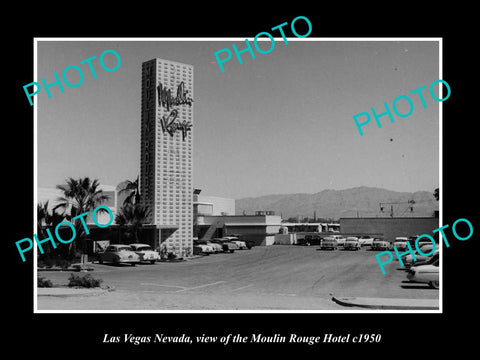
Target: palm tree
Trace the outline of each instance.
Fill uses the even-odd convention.
[[[43,228],[44,224],[47,224],[49,219],[50,215],[48,212],[48,201],[44,202],[46,203],[38,203],[37,206],[37,236],[39,236],[39,238],[44,238],[44,233]]]
[[[138,204],[141,202],[140,201],[139,179],[138,175],[135,181],[126,180],[122,188],[119,192],[119,194],[120,194],[128,192],[128,194],[124,201],[123,205],[132,204]]]
[[[88,177],[76,179],[70,177],[66,180],[65,184],[57,185],[56,188],[62,191],[63,195],[56,200],[60,202],[54,208],[54,210],[61,209],[66,218],[71,221],[75,217],[84,213],[89,212],[102,203],[110,198],[109,196],[103,193],[103,190],[99,189],[99,183],[97,179],[92,180]],[[73,222],[76,232],[76,239],[84,248],[85,236],[85,231],[81,219],[79,218]],[[71,254],[74,254],[76,250],[76,241],[71,241],[69,250]],[[100,212],[105,211],[104,209],[99,209]]]
[[[43,229],[48,227],[53,228],[65,219],[65,216],[57,213],[56,211],[48,212],[49,203],[48,199],[46,202],[37,204],[37,235],[39,239],[43,239],[47,237],[48,233]]]
[[[150,213],[150,209],[146,206],[136,203],[134,204],[127,204],[120,208],[120,210],[115,219],[116,223],[123,227],[127,227],[127,234],[134,237],[135,243],[139,243],[139,236],[142,230],[142,225],[148,221]]]

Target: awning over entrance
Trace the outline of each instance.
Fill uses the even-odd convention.
[[[156,225],[156,228],[159,229],[178,229],[179,227],[179,225],[171,224],[173,225]]]
[[[143,224],[142,227],[146,229],[178,229],[179,227],[179,225],[175,224],[164,224],[160,225],[152,224]]]

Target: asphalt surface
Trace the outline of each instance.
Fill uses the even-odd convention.
[[[335,251],[319,250],[317,246],[306,247],[300,246],[276,245],[267,247],[256,247],[250,250],[237,251],[232,254],[214,254],[183,262],[158,262],[154,264],[124,265],[92,264],[94,271],[88,272],[95,277],[103,279],[104,283],[117,289],[97,296],[60,298],[43,296],[38,296],[38,310],[232,310],[344,310],[344,307],[332,301],[332,296],[349,298],[438,299],[440,292],[424,284],[409,283],[406,279],[406,273],[395,260],[385,267],[386,275],[382,274],[375,257],[376,252],[364,249],[357,251]],[[70,272],[41,272],[41,275],[51,280],[55,284],[67,284]]]

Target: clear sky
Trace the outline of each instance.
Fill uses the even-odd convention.
[[[44,77],[47,83],[54,81],[53,72],[61,74],[66,66],[78,65],[84,70],[84,82],[77,88],[66,87],[62,94],[57,86],[51,88],[52,98],[48,98],[44,89],[35,98],[38,103],[38,178],[39,187],[54,187],[68,177],[88,176],[108,185],[115,185],[126,179],[134,180],[139,173],[140,135],[141,63],[156,57],[194,65],[194,187],[202,189],[202,194],[236,198],[285,193],[313,193],[328,189],[342,189],[359,186],[380,187],[398,191],[430,191],[439,186],[439,103],[432,99],[428,90],[431,83],[439,78],[439,46],[437,41],[321,41],[313,39],[298,42],[290,38],[287,46],[280,37],[270,54],[257,54],[253,60],[248,53],[242,54],[243,64],[239,64],[235,57],[224,64],[225,72],[221,72],[212,54],[235,43],[240,50],[246,45],[239,41],[39,41],[37,81]],[[384,112],[384,101],[391,105],[396,96],[405,95],[422,86],[428,87],[423,92],[427,108],[423,107],[417,95],[411,96],[414,106],[413,114],[405,118],[396,117],[392,124],[386,115],[381,118],[383,128],[378,128],[374,120],[363,128],[365,136],[360,136],[352,115],[375,108],[378,113]],[[105,72],[98,63],[99,54],[108,49],[114,49],[121,56],[121,66],[116,72]],[[98,78],[92,77],[87,65],[79,62],[94,55],[98,57],[93,62]],[[403,113],[408,111],[404,101],[399,101],[398,108]],[[106,56],[107,66],[115,66],[114,57]],[[73,70],[67,73],[71,83],[77,82]],[[265,43],[260,46],[267,49],[269,44]]]

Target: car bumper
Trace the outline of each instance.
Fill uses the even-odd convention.
[[[322,247],[319,248],[324,249],[334,249],[338,246],[336,245],[331,245],[329,244],[325,245],[326,244],[320,246]]]
[[[122,263],[137,263],[141,261],[139,258],[134,258],[130,259],[124,259],[114,260],[115,262]]]
[[[140,258],[140,261],[154,261],[159,260],[159,256],[147,256]]]

